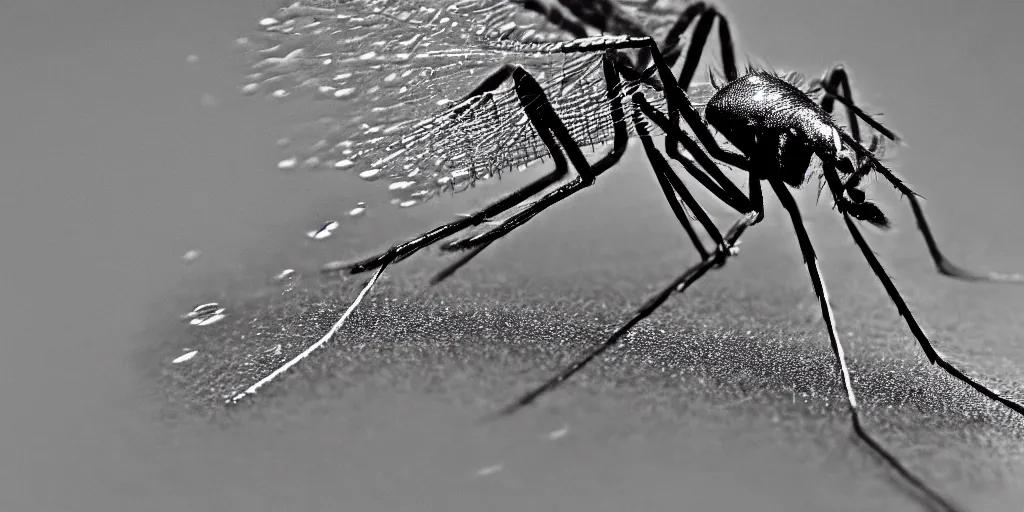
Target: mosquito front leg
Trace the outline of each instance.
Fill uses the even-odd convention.
[[[851,134],[840,133],[843,140],[855,150],[857,154],[868,159],[872,167],[885,177],[909,202],[918,227],[921,232],[934,263],[939,273],[949,277],[967,280],[1010,283],[1024,283],[1024,275],[1018,273],[1010,274],[995,272],[979,272],[965,268],[950,261],[943,253],[939,247],[924,213],[922,205],[916,194],[901,180],[878,160],[871,151],[863,146],[856,120],[860,118],[867,122],[877,131],[890,140],[897,140],[898,137],[856,106],[852,98],[847,72],[840,65],[828,71],[821,82],[826,94],[821,103],[823,109],[831,113],[834,107],[833,99],[843,103],[847,108]]]

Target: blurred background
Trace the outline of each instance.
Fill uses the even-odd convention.
[[[221,301],[235,320],[274,329],[273,312],[287,319],[305,312],[276,292],[251,305],[275,273],[292,266],[312,275],[320,263],[377,249],[509,190],[504,183],[406,211],[386,204],[387,192],[349,175],[282,172],[275,165],[285,155],[273,142],[323,112],[324,104],[247,99],[238,92],[246,62],[233,43],[279,6],[271,0],[136,2],[117,0],[39,1],[0,6],[0,124],[3,353],[0,357],[0,508],[7,510],[621,510],[739,510],[755,502],[764,510],[917,509],[871,458],[853,448],[834,387],[780,423],[772,415],[779,396],[747,400],[699,380],[701,411],[682,422],[656,408],[648,428],[628,417],[637,396],[677,396],[689,385],[644,393],[642,381],[604,404],[595,392],[558,449],[548,447],[567,419],[550,408],[497,427],[475,426],[474,392],[486,403],[513,396],[497,383],[524,386],[546,374],[523,366],[486,385],[474,378],[427,393],[392,374],[357,399],[315,391],[328,373],[313,373],[301,392],[280,391],[241,421],[163,417],[169,401],[188,402],[196,396],[166,390],[169,360],[206,339],[177,319],[197,303]],[[918,191],[949,255],[958,262],[996,270],[1023,270],[1024,231],[1018,222],[1024,79],[1022,2],[732,0],[726,5],[742,58],[815,76],[837,61],[851,69],[858,100],[906,138],[890,162]],[[566,328],[577,338],[558,357],[603,334],[650,290],[691,260],[635,147],[622,167],[578,201],[558,207],[480,257],[462,281],[427,299],[435,309],[441,296],[460,312],[494,299],[522,287],[511,322],[482,319],[528,340]],[[711,279],[686,320],[664,317],[662,328],[683,330],[705,345],[708,330],[729,339],[746,326],[753,342],[798,338],[814,348],[787,357],[828,365],[827,344],[789,226],[773,200],[767,222],[745,240],[742,256]],[[946,336],[944,349],[1015,390],[1024,382],[1019,316],[1024,290],[949,282],[936,277],[905,206],[880,183],[873,188],[898,224],[893,233],[870,235],[926,327]],[[877,427],[932,481],[976,510],[1019,510],[1019,419],[995,415],[970,434],[955,420],[937,435],[910,420]],[[928,367],[862,262],[841,230],[825,201],[814,212],[814,197],[802,195],[843,325],[879,335],[860,344],[868,354],[891,342],[903,343],[894,368],[930,372],[936,387],[987,412],[987,406]],[[404,301],[396,310],[424,322],[444,312],[417,315],[415,290],[426,286],[395,269],[395,282],[383,293]],[[365,314],[358,328],[382,341],[417,331],[413,321]],[[304,233],[344,214],[362,200],[371,208],[322,244],[311,243]],[[316,291],[328,325],[359,283]],[[899,379],[880,370],[862,389],[862,400],[886,403],[887,383]],[[487,337],[455,316],[429,332]],[[715,368],[759,373],[752,358]],[[563,308],[559,323],[539,329],[548,308]],[[747,404],[738,423],[726,407],[737,399]],[[980,455],[976,464],[958,465],[959,449]],[[201,251],[194,262],[182,260],[191,249]],[[798,382],[784,374],[779,389]],[[315,324],[301,340],[318,338]]]

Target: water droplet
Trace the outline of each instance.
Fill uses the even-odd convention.
[[[182,260],[189,263],[193,262],[198,259],[201,254],[202,253],[198,250],[193,249],[188,251],[182,256]]]
[[[282,286],[285,292],[292,290],[299,281],[301,276],[298,272],[291,268],[289,268],[282,271],[273,277],[274,282]]]
[[[251,83],[244,85],[241,89],[242,94],[252,94],[256,93],[259,89],[260,85],[256,83]]]
[[[374,178],[380,173],[381,169],[370,169],[359,173],[359,177],[364,179],[369,180]]]
[[[286,147],[290,145],[292,141],[289,138],[285,137],[281,137],[283,138],[279,138],[276,142],[277,147]]]
[[[277,164],[279,169],[294,169],[297,164],[297,159],[293,157],[281,161]]]
[[[173,360],[172,363],[179,364],[187,361],[193,358],[198,352],[197,350],[193,350],[181,355]]]
[[[340,98],[348,96],[354,93],[356,89],[353,86],[348,88],[339,89],[333,93],[336,98]]]
[[[365,202],[359,202],[355,208],[351,209],[347,214],[352,217],[357,217],[362,215],[366,212],[367,207]]]
[[[288,96],[289,96],[289,92],[287,90],[281,89],[276,89],[271,95],[275,98],[284,98]]]
[[[561,438],[568,434],[569,430],[568,424],[562,428],[551,432],[547,436],[547,440],[556,440]]]
[[[402,208],[406,208],[411,207],[419,203],[419,201],[414,199],[410,199],[412,200],[408,200],[400,202],[399,205]]]
[[[354,163],[352,160],[348,159],[344,159],[336,162],[335,161],[334,167],[339,169],[348,167],[353,165]]]
[[[210,325],[217,322],[226,317],[225,313],[225,308],[221,308],[218,303],[213,302],[199,305],[195,307],[192,311],[182,316],[183,320],[189,320],[189,325],[200,326]]]
[[[390,183],[388,188],[393,191],[396,190],[403,190],[417,183],[414,181],[400,181],[396,182]]]
[[[260,20],[259,24],[264,27],[267,27],[275,25],[279,23],[280,23],[277,19],[269,17]]]
[[[206,326],[211,325],[218,322],[226,317],[224,313],[225,309],[221,308],[214,312],[214,314],[204,317],[196,318],[190,321],[190,324],[196,326]]]
[[[307,232],[307,237],[317,240],[321,240],[330,237],[339,225],[338,221],[326,221],[321,228],[317,230]]]
[[[215,302],[210,302],[212,303],[207,303],[198,305],[190,312],[183,316],[185,319],[189,319],[207,315],[212,314],[219,308],[219,304]]]
[[[371,51],[358,56],[359,61],[360,60],[368,60],[373,58],[376,56],[376,52]]]
[[[196,54],[191,54],[186,57],[186,62],[189,63],[194,63],[198,62],[199,58]]]
[[[503,469],[503,464],[499,463],[491,466],[484,467],[477,471],[477,476],[486,476],[497,473]]]

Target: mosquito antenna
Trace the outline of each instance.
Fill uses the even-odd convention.
[[[323,337],[296,356],[282,365],[266,376],[228,400],[231,405],[236,404],[244,398],[255,394],[259,388],[273,380],[304,359],[333,338],[383,273],[389,262],[385,262],[371,278],[346,310]]]

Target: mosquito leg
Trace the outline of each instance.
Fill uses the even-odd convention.
[[[965,280],[1010,283],[1024,283],[1024,274],[1016,273],[1011,274],[995,272],[989,272],[985,273],[967,269],[948,260],[939,247],[924,213],[923,208],[916,194],[901,180],[878,160],[871,151],[863,146],[859,138],[840,131],[840,135],[844,142],[851,146],[859,155],[868,159],[874,169],[881,174],[900,192],[904,195],[909,202],[918,227],[921,232],[934,263],[939,273],[946,276]],[[852,99],[846,98],[840,94],[836,94],[834,98],[843,100],[847,106],[855,108]],[[858,110],[849,110],[863,119],[869,120],[870,116],[855,113],[863,111]],[[846,90],[849,94],[849,86],[845,79],[846,75],[844,71],[842,75]],[[827,97],[821,102],[824,106]],[[872,128],[878,129],[873,123]]]
[[[550,149],[550,154],[555,164],[555,169],[550,173],[474,213],[442,225],[406,241],[393,246],[382,253],[359,261],[350,265],[348,271],[352,274],[365,272],[403,259],[441,239],[446,238],[465,229],[482,223],[488,219],[520,204],[558,181],[567,174],[568,168],[564,156],[555,147],[551,135],[544,130],[538,130],[538,134]]]
[[[639,110],[634,110],[634,125],[643,143],[650,162],[665,195],[679,221],[690,231],[689,222],[676,197],[676,193],[696,216],[698,220],[720,248],[724,247],[722,236],[713,222],[704,210],[688,191],[682,181],[675,174],[655,146],[646,127],[646,121]],[[469,238],[448,242],[442,246],[442,250],[450,251],[467,249],[490,242],[505,235],[526,222],[546,208],[581,190],[585,186],[581,183],[569,183],[529,205],[522,211],[510,217],[493,229]],[[705,253],[694,233],[692,236],[699,252]],[[689,164],[688,170],[700,174],[693,164]],[[633,96],[643,98],[640,92]]]
[[[651,297],[637,309],[633,317],[617,329],[606,340],[595,346],[551,378],[522,396],[509,405],[496,412],[492,417],[509,415],[532,403],[542,395],[552,390],[581,370],[589,363],[615,345],[632,327],[651,314],[659,307],[674,293],[682,293],[690,286],[710,270],[719,266],[734,252],[730,249],[725,251],[718,250],[687,270]],[[752,224],[757,213],[748,213],[739,219],[724,236],[725,247],[733,247],[746,228]]]
[[[564,155],[559,149],[553,136],[545,127],[544,122],[538,122],[532,98],[523,92],[517,83],[517,91],[530,119],[534,120],[537,133],[547,147],[556,168],[552,172],[472,214],[442,225],[406,241],[398,244],[383,252],[350,265],[349,273],[354,274],[368,271],[386,264],[399,261],[436,242],[472,226],[478,225],[491,218],[514,207],[541,192],[564,177],[568,171],[568,165]]]
[[[684,61],[683,67],[677,77],[677,82],[683,90],[689,89],[704,47],[710,34],[713,22],[718,19],[718,35],[726,81],[732,81],[738,79],[738,72],[735,61],[733,40],[727,19],[712,6],[707,5],[699,1],[695,6],[699,5],[702,9],[700,17],[688,43],[687,55]],[[666,38],[666,43],[670,40],[678,41],[686,27],[682,22],[687,21],[682,15],[679,20],[672,28]],[[674,64],[674,60],[670,60],[667,54],[665,57],[670,66]]]
[[[612,50],[607,50],[606,55],[603,59],[603,70],[606,82],[614,133],[613,148],[604,156],[591,166],[592,173],[596,176],[608,169],[620,160],[625,151],[628,141],[628,134],[620,94],[621,83],[613,59]],[[436,284],[451,276],[456,271],[478,255],[490,242],[483,244],[476,244],[474,249],[443,269],[431,279],[431,284]],[[693,231],[687,222],[684,226],[688,232]],[[568,142],[577,147],[571,138],[567,136]],[[550,115],[557,117],[557,113],[550,109]],[[697,250],[703,252],[703,246]],[[544,92],[538,88],[542,96]],[[669,203],[675,199],[673,195]],[[684,215],[682,222],[686,220]]]
[[[720,248],[725,247],[724,241],[720,232],[706,212],[687,189],[682,181],[673,171],[669,164],[658,150],[647,128],[647,122],[640,110],[635,107],[633,115],[634,126],[641,140],[650,163],[666,196],[671,198],[669,202],[678,208],[676,215],[682,224],[687,227],[688,233],[692,231],[681,205],[672,200],[677,194]],[[691,234],[702,258],[706,258],[707,254],[699,240]]]
[[[879,133],[890,140],[898,141],[899,137],[857,106],[853,99],[852,89],[850,85],[848,74],[843,65],[836,65],[827,71],[821,81],[824,93],[820,105],[827,112],[832,113],[836,99],[846,107],[848,122],[851,134],[858,141],[862,140],[860,133],[858,118],[862,119]]]
[[[948,510],[957,510],[957,508],[931,488],[922,480],[911,472],[883,446],[872,438],[863,428],[860,421],[856,399],[842,346],[835,329],[832,310],[827,291],[817,264],[816,256],[808,234],[805,228],[796,202],[784,183],[772,180],[771,185],[783,206],[788,211],[798,239],[799,245],[809,272],[814,290],[818,298],[823,319],[828,333],[838,369],[842,377],[843,385],[846,392],[853,429],[857,436],[918,491]]]
[[[1019,414],[1024,415],[1024,406],[1008,399],[1000,395],[995,391],[977,382],[964,374],[958,369],[944,360],[941,354],[933,348],[932,344],[917,322],[901,295],[849,215],[844,212],[844,219],[851,234],[866,259],[915,337],[931,363],[936,365],[952,376],[969,385],[983,395],[1006,406]]]
[[[696,165],[687,155],[680,155],[676,158],[692,176],[724,203],[740,213],[755,211],[751,202],[722,172],[716,163],[702,148],[700,144],[668,120],[665,115],[652,106],[642,94],[638,93],[633,95],[633,103],[649,118],[670,136],[681,143],[689,154],[696,160]],[[708,173],[706,174],[697,170],[697,165]],[[745,166],[748,171],[754,166]],[[729,187],[724,189],[720,184]],[[756,174],[751,173],[752,179]]]

